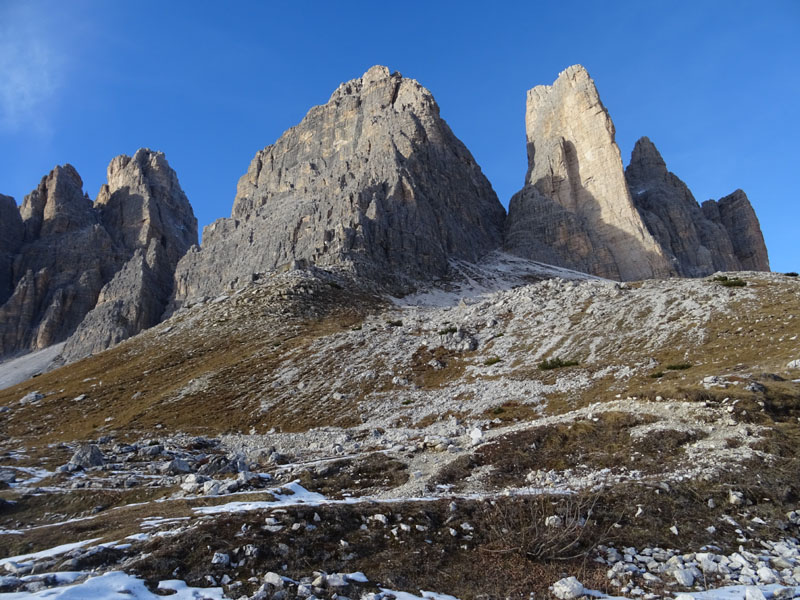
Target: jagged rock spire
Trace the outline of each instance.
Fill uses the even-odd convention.
[[[587,71],[581,65],[574,65],[562,72],[553,84],[536,86],[527,94],[526,125],[529,164],[524,187],[511,201],[506,229],[506,247],[508,251],[531,259],[555,261],[559,265],[614,279],[630,280],[664,276],[673,272],[660,247],[646,229],[632,202],[625,180],[620,154],[614,138],[614,126]]]
[[[739,190],[719,203],[709,201],[701,208],[685,183],[669,170],[658,149],[648,138],[642,137],[635,145],[625,174],[635,204],[650,232],[660,244],[680,275],[688,277],[700,277],[719,271],[754,270],[769,270],[767,255],[757,218],[746,196]]]

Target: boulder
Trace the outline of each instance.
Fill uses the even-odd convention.
[[[554,595],[561,600],[574,600],[584,595],[585,589],[583,585],[573,576],[571,576],[560,580],[553,584],[552,589]]]
[[[85,469],[104,465],[104,457],[98,446],[94,444],[87,444],[81,446],[73,455],[69,462],[70,466],[71,465]]]

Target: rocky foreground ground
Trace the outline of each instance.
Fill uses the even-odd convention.
[[[795,276],[752,272],[620,284],[567,272],[530,274],[517,260],[497,255],[490,269],[462,268],[462,279],[399,300],[378,296],[335,273],[309,269],[265,277],[231,293],[184,307],[169,320],[101,354],[0,391],[0,565],[0,597],[61,597],[292,598],[431,597],[486,598],[601,595],[654,598],[686,593],[700,599],[725,586],[729,597],[793,597],[800,586],[797,440],[800,435],[800,283]]]

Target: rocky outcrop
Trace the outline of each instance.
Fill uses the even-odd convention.
[[[11,282],[13,292],[0,309],[0,356],[22,351],[43,348],[66,339],[95,304],[99,291],[115,270],[116,258],[112,240],[101,224],[91,202],[83,192],[81,178],[72,166],[57,167],[41,180],[39,186],[24,199],[20,212],[24,232],[23,243],[14,259]]]
[[[179,260],[197,240],[197,223],[188,200],[180,186],[177,176],[168,164],[163,154],[141,149],[132,158],[124,155],[113,158],[108,168],[108,183],[102,187],[95,203],[105,227],[127,260],[100,292],[97,303],[68,341],[62,354],[66,360],[74,360],[106,348],[160,322],[172,293],[175,270]]]
[[[120,156],[112,161],[108,171],[109,183],[103,187],[94,205],[84,192],[80,176],[71,165],[56,167],[24,201],[15,217],[8,200],[0,202],[3,218],[0,228],[0,270],[6,247],[11,265],[6,287],[8,291],[0,307],[0,356],[42,348],[72,337],[64,348],[65,358],[72,360],[102,349],[159,322],[171,295],[175,266],[182,255],[197,240],[197,225],[190,206],[163,154],[140,149],[134,157]]]
[[[613,124],[588,73],[578,64],[562,72],[552,86],[536,86],[527,94],[526,123],[529,165],[524,188],[511,199],[506,227],[505,249],[511,253],[614,279],[631,280],[665,276],[674,272],[659,245],[648,232],[635,208],[627,187]]]
[[[504,211],[490,185],[467,149],[455,136],[441,117],[431,93],[416,82],[376,65],[359,78],[340,85],[325,105],[313,107],[299,125],[288,130],[276,143],[257,153],[238,185],[231,218],[219,220],[204,230],[202,250],[191,250],[181,262],[176,275],[176,305],[187,299],[213,295],[249,281],[255,274],[306,262],[325,267],[345,268],[392,290],[403,291],[418,281],[446,275],[451,257],[473,261],[501,245]]]
[[[766,247],[757,217],[746,195],[740,188],[718,201],[710,200],[704,202],[702,206],[703,212],[711,222],[722,224],[728,233],[733,247],[733,252],[740,264],[740,270],[770,271],[769,262]]]
[[[635,205],[650,232],[659,243],[679,274],[686,277],[702,277],[718,271],[757,270],[769,270],[766,250],[757,219],[747,197],[739,190],[719,203],[707,201],[702,209],[685,183],[667,169],[665,162],[656,147],[646,136],[637,141],[625,174]]]
[[[14,198],[0,194],[0,307],[5,302],[13,291],[12,280],[12,272],[13,260],[24,236],[24,227]]]

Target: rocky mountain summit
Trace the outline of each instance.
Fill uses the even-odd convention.
[[[699,277],[726,270],[769,270],[766,247],[752,207],[741,189],[718,203],[710,200],[700,207],[685,184],[667,169],[661,155],[647,137],[641,138],[634,148],[629,166],[624,171],[611,118],[601,101],[594,83],[582,66],[576,64],[562,72],[552,86],[537,86],[528,92],[526,118],[529,165],[524,188],[511,199],[506,226],[505,249],[514,254],[619,280],[631,280],[672,275]]]
[[[648,229],[664,250],[679,275],[686,277],[701,277],[720,271],[754,270],[769,271],[769,265],[763,236],[751,205],[745,194],[740,189],[718,202],[710,200],[700,206],[685,183],[667,169],[665,162],[655,146],[647,137],[642,137],[635,145],[625,176],[635,204]]]
[[[613,124],[586,69],[576,64],[560,74],[553,85],[534,87],[527,95],[526,124],[529,165],[524,188],[511,199],[507,216],[479,166],[443,120],[431,93],[417,82],[377,65],[358,78],[340,85],[326,104],[312,108],[301,122],[256,155],[239,182],[230,218],[219,220],[205,228],[202,248],[196,245],[196,222],[188,201],[163,154],[140,149],[133,157],[117,156],[108,167],[108,179],[94,203],[85,195],[79,174],[69,165],[55,168],[17,209],[12,198],[0,196],[0,358],[68,341],[60,357],[69,362],[111,346],[157,323],[180,307],[239,288],[272,272],[313,266],[349,274],[367,290],[400,295],[452,278],[465,270],[500,264],[491,257],[501,248],[521,258],[617,280],[634,280],[675,275],[697,277],[719,270],[769,270],[767,253],[755,214],[743,191],[699,206],[686,186],[668,170],[655,146],[643,137],[635,147],[627,172],[623,169]]]
[[[412,290],[418,282],[446,276],[452,259],[474,261],[502,244],[504,209],[470,153],[446,125],[430,92],[415,81],[376,65],[361,77],[342,84],[325,105],[312,108],[299,125],[288,130],[276,143],[257,153],[239,184],[230,219],[220,219],[205,229],[202,248],[188,253],[179,266],[176,278],[176,304],[246,285],[257,274],[292,265],[306,264],[347,269],[390,290]]]
[[[190,204],[180,185],[176,174],[169,166],[163,154],[140,149],[132,158],[124,155],[114,158],[108,168],[108,183],[102,187],[95,203],[105,226],[127,259],[111,280],[100,290],[96,305],[86,316],[65,346],[63,356],[68,361],[102,350],[160,322],[172,294],[175,271],[179,260],[197,241],[197,223]]]
[[[593,81],[582,66],[575,65],[562,72],[552,86],[540,85],[528,91],[526,110],[526,129],[529,165],[524,188],[511,199],[506,229],[505,249],[522,257],[545,261],[616,280],[636,280],[670,275],[672,271],[661,248],[646,229],[634,205],[627,187],[613,123],[599,96]]]
[[[82,179],[71,165],[56,167],[24,201],[18,212],[14,200],[3,196],[0,240],[0,356],[43,348],[72,337],[65,351],[70,360],[107,347],[160,321],[172,290],[173,274],[178,260],[197,239],[197,225],[190,206],[163,154],[141,149],[133,157],[119,156],[110,163],[107,181],[94,204],[83,191]]]

